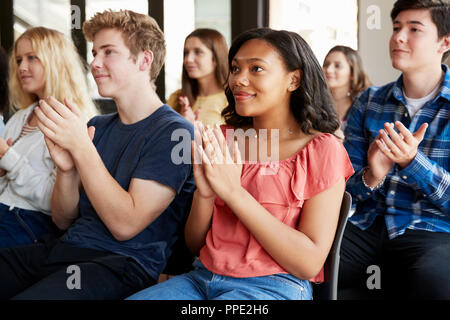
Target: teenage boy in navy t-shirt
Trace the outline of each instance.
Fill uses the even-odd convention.
[[[57,167],[57,175],[52,197],[52,218],[56,225],[67,232],[59,239],[53,239],[31,246],[0,251],[0,298],[33,299],[121,299],[156,282],[166,264],[190,203],[194,187],[191,164],[179,161],[179,136],[185,137],[186,150],[190,153],[190,142],[193,137],[193,126],[168,106],[163,104],[155,91],[154,82],[164,62],[165,54],[164,35],[153,18],[130,11],[106,12],[97,14],[82,26],[86,39],[93,42],[93,61],[90,66],[101,96],[114,98],[118,113],[93,118],[86,126],[77,106],[69,101],[60,102],[51,97],[41,102],[36,112],[51,155]],[[79,280],[74,276],[79,271]]]

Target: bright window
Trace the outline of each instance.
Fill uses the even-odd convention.
[[[357,50],[357,0],[270,0],[270,27],[274,29],[283,29],[299,33],[309,44],[317,57],[320,64],[322,64],[326,54],[334,45],[345,45]]]

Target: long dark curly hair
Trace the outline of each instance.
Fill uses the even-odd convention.
[[[301,79],[299,87],[291,93],[290,104],[291,110],[295,118],[301,127],[302,131],[307,134],[312,134],[311,130],[327,133],[334,133],[340,126],[340,122],[333,105],[333,100],[325,79],[321,66],[317,60],[310,47],[302,37],[296,33],[282,30],[281,31],[268,28],[255,28],[247,31],[241,34],[234,39],[229,51],[228,62],[231,71],[231,64],[236,54],[244,43],[253,39],[257,39],[264,40],[277,50],[284,62],[286,68],[289,72],[297,70],[301,71]],[[227,124],[237,127],[244,127],[252,125],[252,117],[243,117],[236,113],[235,102],[231,89],[227,83],[225,90],[228,101],[228,106],[223,110],[222,114]]]

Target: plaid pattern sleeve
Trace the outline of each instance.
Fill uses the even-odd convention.
[[[429,101],[411,118],[405,106],[406,104],[402,91],[402,76],[395,82],[386,85],[382,87],[372,87],[365,91],[353,105],[348,115],[344,143],[356,173],[347,181],[347,189],[352,195],[356,204],[356,212],[349,220],[363,230],[367,229],[378,215],[384,216],[390,239],[403,234],[407,228],[437,232],[450,232],[450,122],[450,72],[447,66],[442,66],[445,73],[443,82],[438,94],[433,100]],[[418,131],[419,126],[426,122],[429,126],[415,158],[409,166],[403,169],[396,165],[391,169],[382,187],[373,191],[363,185],[362,178],[362,171],[367,165],[367,152],[370,145],[386,122],[394,122],[399,120],[412,132]]]

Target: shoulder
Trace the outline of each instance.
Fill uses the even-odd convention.
[[[96,116],[89,120],[88,122],[88,126],[95,126],[97,131],[98,128],[101,128],[107,126],[117,119],[118,115],[118,113],[116,112],[114,113],[109,114],[105,115],[102,115]]]
[[[163,137],[168,134],[173,135],[176,130],[184,130],[190,133],[193,138],[194,128],[192,124],[169,106],[167,104],[162,106],[157,110],[154,118],[151,124],[151,129],[160,132]]]

